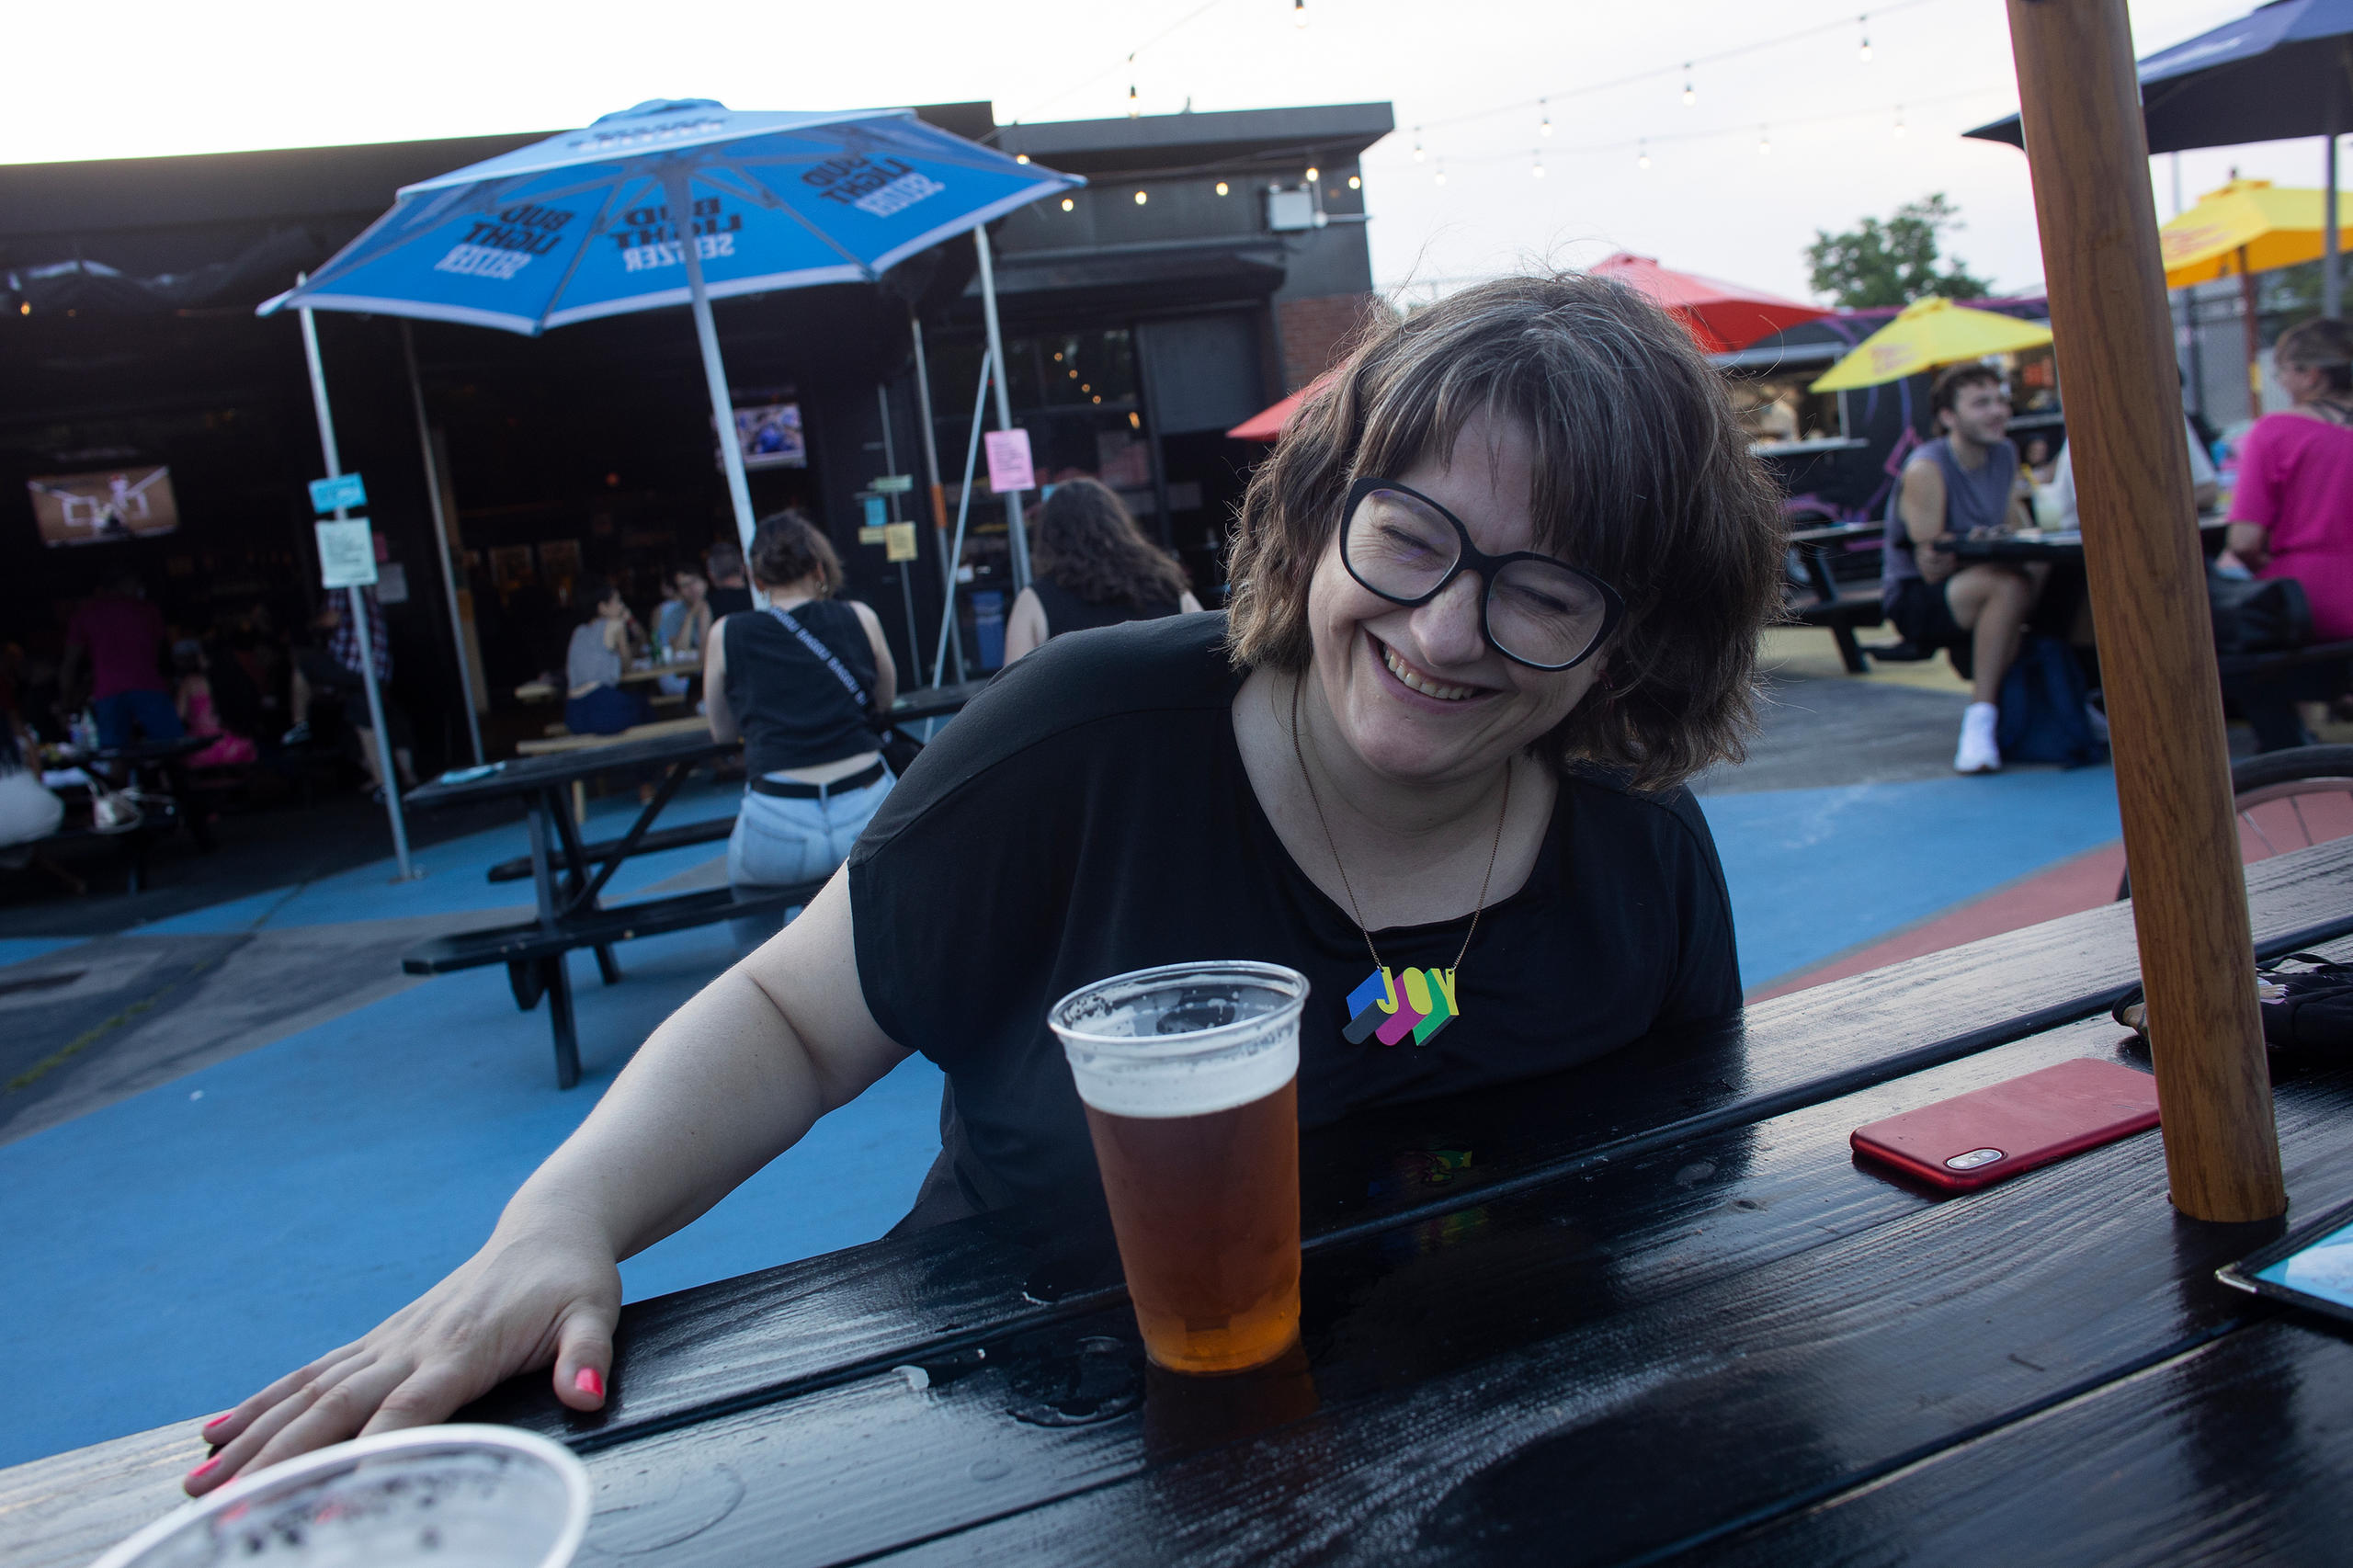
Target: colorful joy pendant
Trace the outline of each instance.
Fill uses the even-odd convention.
[[[1416,1046],[1426,1043],[1459,1015],[1454,968],[1407,969],[1398,977],[1382,965],[1347,998],[1352,1019],[1343,1035],[1349,1043],[1362,1043],[1369,1036],[1392,1047],[1410,1033]]]

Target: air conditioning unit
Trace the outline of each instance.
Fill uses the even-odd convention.
[[[1268,229],[1278,232],[1292,232],[1306,231],[1318,227],[1313,193],[1306,188],[1269,190],[1265,197]]]

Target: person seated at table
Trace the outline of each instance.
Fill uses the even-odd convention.
[[[594,607],[591,618],[573,630],[567,652],[567,697],[564,725],[574,734],[613,735],[646,721],[648,710],[644,697],[623,687],[620,680],[629,658],[641,639],[618,586],[609,578],[590,577],[581,584],[580,601]]]
[[[767,597],[767,608],[730,614],[719,621],[706,657],[703,706],[715,738],[745,741],[746,789],[728,846],[728,880],[737,888],[789,885],[825,879],[841,865],[891,790],[894,778],[881,756],[880,720],[895,696],[897,674],[878,617],[863,603],[835,598],[843,575],[838,558],[824,534],[797,511],[765,517],[756,527],[749,564],[753,579]],[[740,946],[749,949],[775,933],[791,911],[769,916],[743,916],[730,922]]]
[[[2184,422],[2192,485],[2193,501],[2197,510],[2202,515],[2213,506],[2219,495],[2219,483],[2207,441],[2202,437],[2193,416],[2186,413]],[[2054,506],[2056,526],[2062,530],[2078,530],[2080,527],[2077,494],[2072,469],[2072,443],[2062,445],[2051,476],[2047,481]],[[2177,369],[2177,382],[2182,373]]]
[[[0,848],[22,844],[55,834],[63,820],[65,807],[62,800],[45,787],[42,779],[39,740],[12,709],[0,709]]]
[[[1008,665],[1064,632],[1200,610],[1183,568],[1173,555],[1149,541],[1115,492],[1096,480],[1084,478],[1060,483],[1037,511],[1031,530],[1033,581],[1017,597],[1006,628],[1005,658]]]
[[[1953,767],[1961,773],[1996,772],[2002,764],[1995,735],[1998,695],[2040,589],[2045,568],[1984,562],[1961,566],[1949,548],[1955,538],[2009,530],[2026,520],[2017,449],[2005,437],[2011,412],[1999,372],[1980,362],[1948,367],[1933,381],[1929,405],[1940,435],[1919,447],[1907,461],[1888,514],[1882,567],[1882,601],[1889,619],[1908,643],[1924,648],[1966,646],[1970,649],[1972,699],[1965,711]]]
[[[254,763],[258,756],[254,741],[227,730],[215,710],[213,691],[207,673],[209,666],[200,643],[190,638],[174,643],[173,655],[177,682],[175,697],[176,707],[190,736],[214,736],[213,744],[188,757],[188,765],[199,768],[241,767]]]
[[[703,657],[704,642],[714,617],[709,599],[710,585],[699,564],[682,562],[670,570],[667,593],[654,619],[654,641],[677,657],[690,656],[698,662]]]
[[[2260,577],[2293,577],[2302,585],[2311,608],[2313,640],[2322,642],[2353,639],[2353,325],[2325,316],[2300,324],[2282,335],[2273,351],[2278,380],[2294,401],[2290,408],[2257,418],[2245,438],[2230,507],[2225,564],[2234,562]],[[2234,683],[2231,694],[2246,711],[2265,752],[2309,743],[2312,738],[2294,705],[2298,700],[2323,701],[2343,692],[2347,672],[2342,663],[2305,666],[2281,678]]]
[[[707,599],[713,619],[754,608],[751,590],[746,582],[745,554],[734,539],[725,539],[713,542],[706,551]]]
[[[90,679],[89,699],[102,748],[129,745],[133,739],[176,740],[185,734],[162,671],[166,632],[160,611],[147,600],[143,582],[127,574],[111,580],[76,610],[68,625],[63,684],[68,691],[77,690],[85,670]]]
[[[904,1227],[987,1210],[1019,1210],[1052,1227],[1101,1212],[1090,1135],[1047,1009],[1074,987],[1123,971],[1188,959],[1243,957],[1290,965],[1310,977],[1297,1090],[1302,1124],[1321,1128],[1386,1106],[1549,1075],[1662,1032],[1719,1028],[1742,1006],[1731,906],[1706,821],[1683,782],[1743,748],[1761,628],[1780,610],[1783,527],[1777,493],[1748,449],[1721,380],[1678,322],[1614,282],[1563,274],[1488,281],[1371,328],[1255,471],[1233,532],[1230,611],[1134,622],[1051,644],[1005,671],[926,749],[808,910],[657,1028],[581,1127],[521,1188],[475,1257],[380,1327],[256,1392],[207,1428],[222,1449],[185,1483],[201,1494],[244,1470],[354,1435],[437,1421],[512,1373],[540,1369],[575,1411],[604,1405],[623,1259],[690,1221],[917,1050],[947,1071],[942,1150]],[[1411,966],[1450,971],[1454,1015],[1418,1041],[1350,1038],[1350,997]],[[740,649],[722,622],[729,696]]]

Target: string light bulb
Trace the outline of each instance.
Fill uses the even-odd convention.
[[[1861,30],[1859,50],[1859,62],[1869,64],[1872,58],[1872,51],[1868,33],[1868,14],[1859,16],[1859,27]]]
[[[1066,197],[1061,199],[1061,210],[1065,212],[1072,212],[1074,209],[1074,199]]]
[[[1016,153],[1016,162],[1019,165],[1029,165],[1031,161],[1029,155],[1025,153]]]
[[[1131,74],[1131,83],[1127,103],[1127,116],[1131,119],[1140,117],[1140,98],[1133,73],[1135,56],[1132,51],[1127,58]]]
[[[1447,176],[1441,158],[1435,167],[1434,183],[1438,186],[1443,187],[1447,182]]]
[[[1897,105],[1893,128],[1893,134],[1899,137],[1906,136],[1907,129],[1902,106]]]
[[[1306,7],[1306,0],[1294,0],[1293,19],[1295,28],[1305,28],[1308,25],[1308,15]]]
[[[1638,156],[1636,161],[1638,168],[1646,170],[1651,167],[1651,159],[1647,152],[1646,139],[1638,142]]]
[[[1761,155],[1769,155],[1772,151],[1768,129],[1760,123],[1759,133],[1758,151]]]
[[[1685,67],[1686,80],[1683,89],[1681,101],[1687,108],[1696,104],[1696,90],[1690,74],[1691,69],[1690,63],[1687,62]]]
[[[1415,163],[1425,162],[1425,153],[1419,127],[1415,127],[1414,133],[1413,158]]]
[[[1215,194],[1221,197],[1228,196],[1230,187],[1228,182],[1222,180],[1215,185]]]
[[[1138,189],[1134,194],[1134,203],[1139,206],[1146,205],[1148,199],[1148,193],[1142,189]]]
[[[1540,151],[1532,153],[1531,176],[1540,180],[1546,176],[1546,171]]]
[[[1352,174],[1347,179],[1347,184],[1348,188],[1353,191],[1361,189],[1361,177]]]
[[[1553,133],[1553,127],[1549,116],[1549,105],[1547,100],[1540,98],[1540,134],[1549,137]]]
[[[1305,169],[1304,177],[1308,183],[1313,184],[1320,181],[1320,167],[1313,165],[1310,165]]]

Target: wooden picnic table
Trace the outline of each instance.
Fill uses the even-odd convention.
[[[1964,1197],[1940,1198],[1858,1165],[1847,1142],[1856,1125],[2076,1056],[2136,1056],[2105,1010],[2136,977],[2131,906],[2120,903],[1756,1005],[1733,1032],[1645,1041],[1554,1079],[1369,1116],[1305,1138],[1303,1348],[1266,1372],[1190,1381],[1147,1370],[1096,1212],[979,1218],[852,1248],[625,1308],[608,1410],[585,1421],[559,1410],[541,1373],[512,1382],[467,1413],[556,1435],[583,1455],[598,1490],[585,1560],[654,1564],[903,1563],[2341,1562],[2353,1516],[2353,1346],[2338,1330],[2219,1286],[2212,1272],[2279,1235],[2281,1224],[2203,1225],[2170,1211],[2158,1136],[2147,1132]],[[74,1568],[176,1503],[177,1477],[204,1451],[190,1420],[0,1472],[15,1568]],[[2264,951],[2353,949],[2353,841],[2336,841],[2248,868],[2253,928]],[[2353,1069],[2280,1071],[2276,1110],[2296,1216],[2312,1218],[2353,1195]]]
[[[1951,541],[1950,552],[1962,562],[2000,561],[2069,562],[2080,567],[2085,556],[2081,530],[2019,530],[2016,532],[1959,537]],[[2211,549],[2218,549],[2229,524],[2223,519],[2211,519],[2200,522],[2200,538]]]

